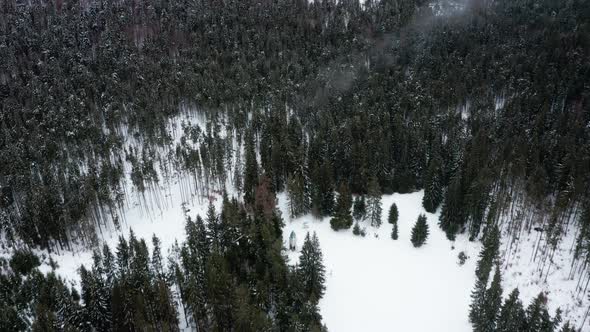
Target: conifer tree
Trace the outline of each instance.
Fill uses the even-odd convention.
[[[372,226],[376,227],[380,227],[381,223],[382,214],[381,193],[380,187],[376,177],[372,177],[368,188],[367,211],[368,217]]]
[[[482,250],[480,251],[479,258],[476,269],[476,275],[478,279],[487,284],[488,279],[491,271],[495,263],[496,263],[499,252],[500,240],[500,236],[498,228],[496,225],[492,225],[486,235],[484,241]]]
[[[392,203],[390,207],[388,217],[388,222],[393,225],[392,226],[391,238],[394,240],[398,240],[398,214],[399,216],[398,209],[396,203]]]
[[[399,214],[397,206],[395,202],[390,206],[388,217],[388,222],[391,224],[397,224],[399,216]]]
[[[440,227],[445,231],[446,235],[449,240],[454,240],[456,235],[464,225],[465,219],[464,213],[463,194],[461,186],[461,180],[460,176],[455,176],[451,182],[446,193],[440,219]]]
[[[365,198],[363,195],[359,195],[361,196],[357,196],[354,200],[353,209],[353,218],[357,221],[363,221],[366,215],[366,205]]]
[[[295,172],[297,173],[290,174],[287,180],[287,187],[289,202],[289,208],[290,216],[294,218],[298,217],[308,212],[310,203],[309,200],[309,195],[306,182],[304,175],[299,172]]]
[[[339,193],[337,199],[336,208],[333,216],[330,221],[330,224],[333,230],[348,229],[351,227],[353,222],[351,213],[350,208],[351,210],[352,198],[348,187],[345,183],[341,183],[339,190]]]
[[[483,327],[482,332],[492,332],[496,331],[496,324],[500,311],[502,303],[502,299],[501,276],[500,271],[498,266],[496,265],[494,276],[491,283],[490,287],[486,292],[484,298],[484,305],[482,309],[483,321],[487,323]]]
[[[496,325],[496,332],[524,332],[526,323],[526,314],[522,303],[519,298],[519,291],[516,287],[510,294],[502,306]]]
[[[438,161],[438,157],[434,157],[430,162],[426,174],[424,181],[424,194],[422,204],[425,210],[431,213],[435,213],[437,208],[442,201],[443,197],[443,194],[440,176],[440,162]]]
[[[469,320],[473,327],[473,332],[482,332],[486,328],[486,324],[484,312],[485,305],[486,283],[478,279],[476,282],[475,287],[471,295],[471,301],[469,315]]]
[[[312,202],[312,211],[316,217],[323,217],[332,215],[334,208],[334,198],[333,171],[329,162],[325,161],[321,166],[316,165],[312,171],[313,178],[312,181],[312,192],[311,196]]]
[[[391,239],[396,240],[398,239],[398,224],[396,223],[392,225]]]
[[[312,237],[307,233],[302,247],[299,260],[298,271],[302,284],[304,294],[308,299],[314,303],[317,303],[324,293],[325,289],[325,268],[323,264],[323,256],[320,248],[318,236],[314,233]]]
[[[418,218],[416,223],[412,229],[411,234],[411,241],[414,247],[421,247],[425,243],[427,238],[429,234],[429,228],[425,214],[419,214]]]

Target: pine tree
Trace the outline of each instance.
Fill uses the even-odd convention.
[[[422,204],[425,210],[431,213],[435,213],[437,208],[442,201],[443,197],[443,192],[441,183],[440,178],[440,163],[437,156],[430,161],[426,175],[424,181],[425,184],[424,189],[424,194]]]
[[[225,331],[231,331],[234,323],[235,297],[235,287],[226,261],[222,255],[217,252],[213,252],[207,262],[206,275],[206,288],[207,299],[211,306],[212,318],[212,330]]]
[[[388,218],[388,222],[391,224],[397,224],[399,215],[398,209],[396,203],[392,203],[392,204],[389,211]]]
[[[160,279],[164,279],[164,273],[163,260],[161,250],[161,243],[159,238],[153,233],[152,240],[152,255],[151,266],[153,275]]]
[[[367,212],[371,225],[375,227],[380,227],[381,223],[382,212],[381,195],[381,191],[376,177],[373,177],[369,183],[367,205]]]
[[[391,237],[394,241],[398,239],[398,215],[399,215],[397,206],[394,202],[390,207],[388,217],[388,222],[393,225],[392,226],[392,230]]]
[[[317,236],[314,231],[312,238],[307,232],[302,248],[299,260],[298,271],[300,277],[302,281],[303,291],[307,298],[314,303],[317,303],[323,296],[325,289],[325,268],[323,264],[323,257]]]
[[[296,218],[308,212],[310,203],[309,200],[309,194],[307,188],[306,180],[303,174],[297,172],[293,174],[290,174],[287,180],[287,188],[289,200],[289,210],[291,218]]]
[[[552,318],[548,311],[546,304],[547,304],[547,299],[546,294],[540,293],[538,297],[534,299],[527,309],[527,326],[530,331],[552,332],[556,331],[560,325],[562,321],[561,313],[561,309],[559,307],[556,311],[555,317]]]
[[[473,332],[483,332],[487,324],[485,320],[484,310],[485,306],[486,283],[485,283],[478,279],[476,283],[475,287],[471,295],[471,301],[469,315],[469,320],[473,327]]]
[[[391,237],[393,240],[397,240],[398,238],[398,224],[396,223],[394,224],[393,224],[392,228]]]
[[[519,298],[519,292],[516,287],[510,294],[502,306],[496,325],[496,332],[525,332],[526,314],[523,305]]]
[[[498,228],[495,224],[489,230],[486,235],[484,240],[483,247],[479,255],[479,259],[477,263],[476,271],[476,275],[478,279],[487,284],[487,282],[490,273],[495,263],[496,263],[499,251],[500,241],[500,236]]]
[[[425,243],[427,238],[429,234],[429,227],[427,223],[427,219],[424,214],[420,214],[415,225],[414,226],[411,233],[411,241],[414,247],[421,247]]]
[[[326,161],[320,167],[316,164],[312,171],[312,192],[311,196],[312,204],[312,213],[317,217],[323,217],[332,215],[334,208],[334,196],[333,171],[330,163]]]
[[[451,182],[446,193],[440,219],[440,227],[445,231],[446,235],[449,240],[454,240],[456,235],[461,229],[465,222],[463,196],[461,185],[461,180],[460,176],[455,176]]]
[[[497,265],[495,271],[490,288],[486,292],[484,298],[484,305],[482,309],[483,319],[486,323],[481,332],[492,332],[496,331],[495,326],[499,316],[502,303],[502,299],[501,276],[500,271]]]
[[[356,221],[363,221],[366,215],[366,205],[365,198],[363,195],[359,195],[361,196],[357,196],[354,200],[353,209],[353,216]]]
[[[352,202],[352,198],[347,185],[342,183],[339,189],[339,193],[337,199],[336,208],[333,216],[330,221],[330,224],[333,230],[348,229],[351,227],[353,223],[352,216],[350,211]]]

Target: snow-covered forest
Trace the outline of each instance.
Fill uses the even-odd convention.
[[[590,4],[585,1],[472,0],[468,1],[369,0],[199,1],[29,1],[5,0],[0,8],[0,331],[391,331],[559,332],[590,331],[590,105]]]

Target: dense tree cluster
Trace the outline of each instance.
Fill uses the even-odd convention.
[[[501,272],[498,264],[499,246],[499,232],[496,226],[492,226],[486,233],[483,247],[480,253],[476,271],[476,283],[472,295],[472,302],[470,308],[469,318],[475,332],[573,332],[577,330],[568,323],[562,324],[562,312],[559,308],[553,317],[549,313],[547,307],[547,296],[543,293],[539,294],[526,309],[520,299],[518,289],[514,289],[502,303],[503,290],[501,284]],[[492,279],[490,284],[489,279],[492,269],[494,270]]]
[[[280,217],[273,212],[266,216],[262,210],[250,215],[239,202],[225,197],[220,214],[211,206],[204,221],[199,215],[194,219],[186,217],[186,241],[173,247],[168,259],[162,255],[159,238],[153,236],[150,255],[146,241],[137,239],[131,231],[128,241],[121,237],[114,253],[106,245],[94,254],[94,263],[91,269],[80,267],[80,291],[69,287],[53,273],[44,275],[38,271],[39,259],[30,252],[18,251],[8,263],[3,261],[0,276],[0,318],[0,331],[22,331],[30,329],[34,331],[179,331],[178,310],[182,310],[188,324],[202,331],[263,331],[270,330],[323,331],[318,305],[325,291],[325,271],[322,254],[317,236],[308,234],[303,244],[299,264],[294,267],[288,266],[284,257]]]
[[[94,252],[94,263],[90,270],[82,266],[79,271],[80,288],[70,288],[66,282],[52,272],[46,275],[38,271],[39,261],[32,253],[19,251],[11,258],[10,267],[3,266],[0,275],[1,295],[0,311],[3,318],[0,323],[0,331],[100,331],[139,330],[178,331],[177,309],[169,280],[165,273],[158,240],[155,236],[153,242],[153,252],[151,256],[144,240],[137,240],[132,232],[128,242],[121,237],[114,255],[106,244],[102,250]],[[30,264],[31,258],[37,261],[35,265]]]

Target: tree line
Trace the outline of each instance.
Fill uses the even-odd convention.
[[[180,322],[201,331],[325,331],[317,305],[325,290],[325,271],[322,254],[317,236],[308,233],[303,243],[298,263],[294,266],[288,265],[283,252],[282,220],[274,207],[248,212],[242,204],[225,196],[221,210],[217,212],[211,203],[205,219],[186,217],[186,240],[173,246],[167,256],[162,252],[160,240],[154,235],[151,241],[151,252],[144,239],[137,239],[132,230],[127,240],[121,236],[114,250],[106,244],[94,252],[92,266],[79,268],[80,284],[74,287],[53,272],[46,274],[39,272],[40,259],[29,250],[16,251],[10,259],[2,259],[0,278],[0,330],[12,331],[179,331]],[[273,199],[258,189],[257,201]]]

